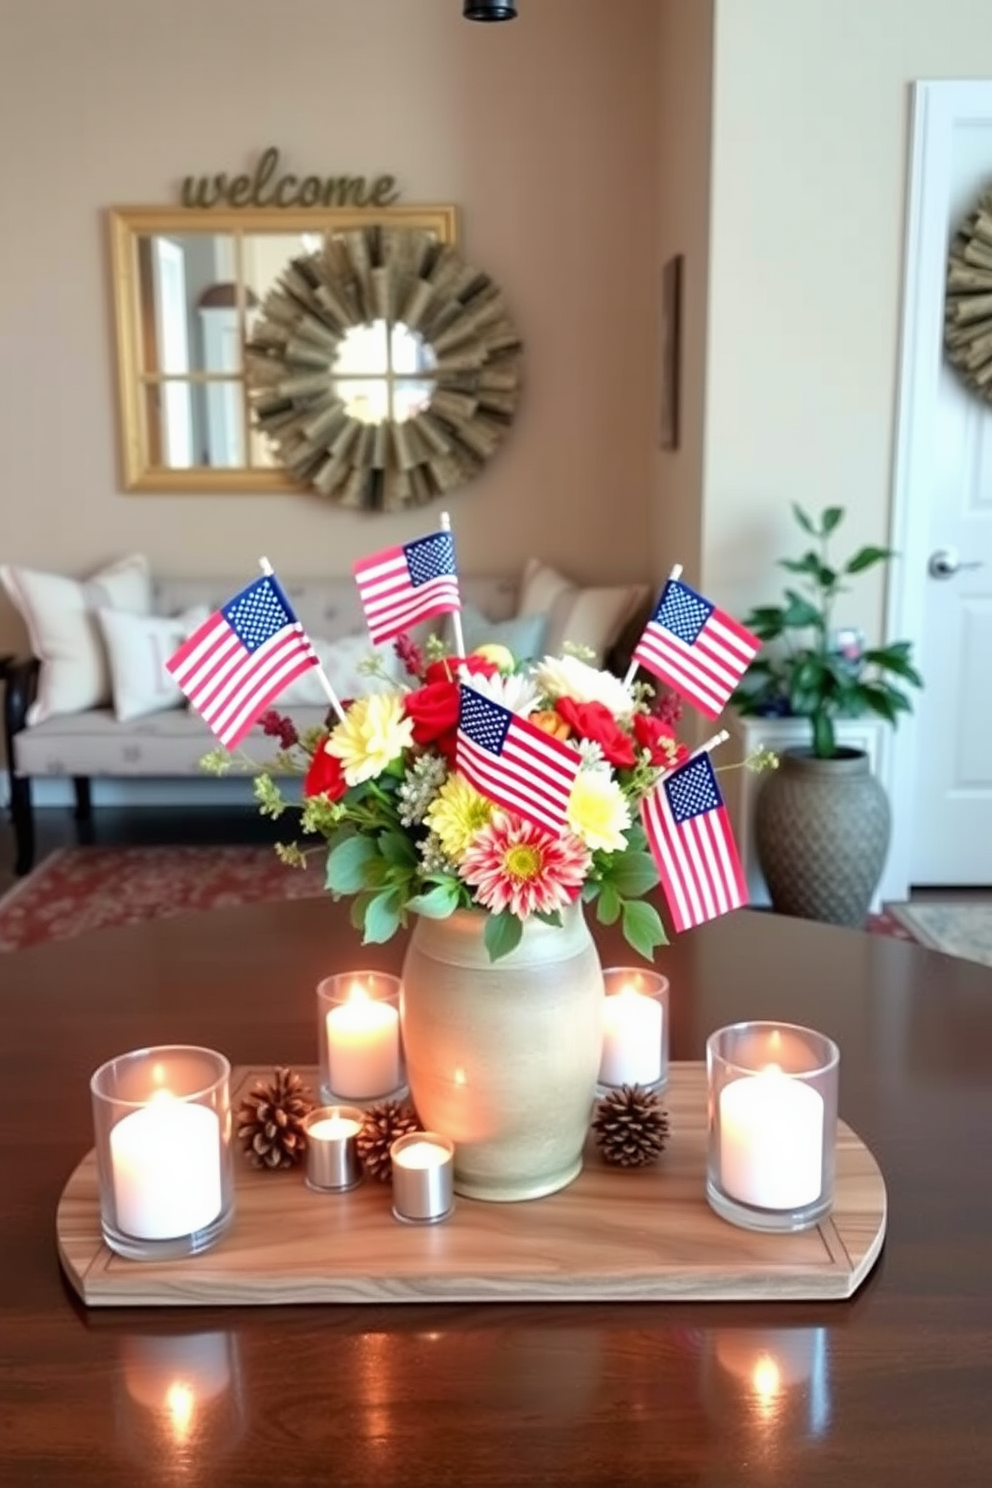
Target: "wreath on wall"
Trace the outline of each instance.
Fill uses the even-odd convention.
[[[246,346],[246,381],[254,423],[269,439],[281,463],[298,480],[345,507],[392,511],[423,504],[465,483],[492,457],[512,424],[520,387],[521,344],[497,286],[489,277],[466,264],[456,249],[423,230],[372,226],[329,234],[318,252],[291,259],[265,300]],[[427,393],[407,417],[386,416],[373,421],[356,415],[343,391],[349,375],[340,369],[343,344],[354,327],[383,327],[390,343],[395,326],[414,334],[423,356],[415,378]]]
[[[969,387],[987,402],[992,402],[992,189],[982,194],[974,208],[953,239],[948,263],[945,311],[945,346],[948,357]]]

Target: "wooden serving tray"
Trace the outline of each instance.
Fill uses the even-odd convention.
[[[391,1186],[367,1178],[351,1192],[328,1194],[308,1190],[301,1171],[257,1172],[237,1158],[236,1211],[231,1228],[213,1248],[198,1256],[171,1262],[131,1261],[110,1252],[101,1237],[95,1157],[90,1151],[70,1177],[58,1205],[57,1232],[60,1257],[70,1282],[90,1306],[493,1301],[843,1299],[851,1296],[871,1269],[883,1242],[886,1218],[885,1183],[870,1152],[844,1122],[839,1124],[835,1200],[832,1214],[815,1228],[795,1234],[769,1235],[743,1230],[717,1217],[706,1201],[706,1077],[703,1063],[675,1063],[665,1097],[672,1127],[669,1142],[658,1164],[630,1172],[605,1164],[591,1139],[580,1178],[557,1194],[524,1203],[486,1203],[456,1196],[453,1215],[441,1223],[419,1227],[397,1222],[391,1214]],[[232,1104],[251,1081],[272,1071],[240,1067],[233,1072]]]

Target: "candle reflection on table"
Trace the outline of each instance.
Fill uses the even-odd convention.
[[[712,1357],[718,1368],[718,1376],[713,1383],[718,1394],[717,1411],[726,1408],[722,1398],[729,1393],[734,1397],[730,1408],[740,1411],[742,1405],[749,1406],[748,1416],[766,1430],[782,1425],[812,1437],[822,1436],[830,1421],[829,1361],[826,1328],[753,1328],[715,1329],[710,1337]]]
[[[235,1444],[243,1433],[243,1405],[237,1344],[234,1335],[223,1329],[190,1333],[125,1333],[120,1340],[120,1369],[117,1377],[116,1412],[119,1438],[129,1454],[150,1463],[155,1461],[163,1477],[168,1477],[178,1452],[187,1463],[191,1452],[212,1460]]]

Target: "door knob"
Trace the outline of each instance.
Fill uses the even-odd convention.
[[[961,570],[979,568],[983,566],[983,560],[961,561],[956,549],[950,548],[935,550],[928,562],[928,571],[931,576],[938,579],[945,579],[953,576]]]

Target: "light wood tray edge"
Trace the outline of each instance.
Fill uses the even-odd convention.
[[[203,1255],[176,1262],[130,1262],[111,1253],[100,1232],[95,1153],[89,1152],[72,1173],[57,1205],[56,1234],[59,1259],[71,1286],[87,1306],[266,1305],[339,1303],[516,1301],[843,1300],[854,1294],[871,1271],[883,1246],[888,1221],[885,1182],[871,1152],[845,1123],[839,1122],[835,1198],[832,1214],[814,1229],[797,1235],[756,1235],[720,1221],[705,1202],[705,1067],[700,1063],[673,1064],[666,1099],[672,1123],[672,1138],[658,1166],[629,1173],[605,1165],[590,1141],[584,1172],[567,1190],[528,1204],[484,1204],[458,1197],[453,1217],[439,1226],[402,1226],[391,1217],[389,1188],[367,1180],[349,1195],[316,1195],[304,1186],[300,1172],[270,1174],[236,1166],[236,1214],[229,1234]],[[233,1100],[248,1081],[270,1071],[242,1067],[234,1070]]]

